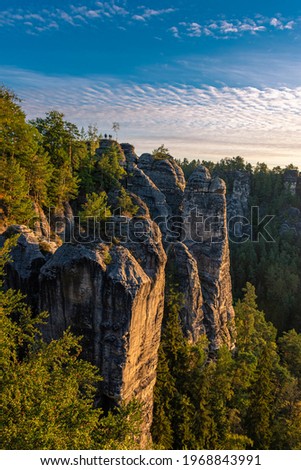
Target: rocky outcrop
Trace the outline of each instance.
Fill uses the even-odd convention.
[[[40,289],[40,308],[50,312],[49,321],[44,333],[49,339],[59,337],[69,325],[76,334],[83,335],[83,349],[85,358],[91,361],[99,367],[103,378],[102,387],[103,395],[113,402],[128,401],[135,397],[143,403],[143,435],[144,445],[149,436],[152,417],[153,389],[156,378],[157,355],[160,339],[164,300],[165,272],[166,257],[161,242],[161,235],[157,227],[146,218],[142,222],[151,226],[149,238],[142,243],[137,243],[133,233],[131,238],[119,246],[115,246],[108,251],[108,247],[102,244],[88,246],[65,244],[59,248],[54,255],[42,268],[39,281]],[[133,225],[129,232],[134,231]]]
[[[280,219],[281,220],[280,227],[279,231],[280,235],[285,235],[289,233],[299,237],[301,236],[301,210],[295,207],[290,207],[287,209],[281,214]]]
[[[39,237],[44,237],[50,240],[51,236],[51,230],[49,221],[46,216],[40,205],[36,203],[33,204],[34,211],[36,215],[36,219],[34,223],[34,230],[35,234]]]
[[[231,193],[227,197],[227,211],[229,232],[232,240],[240,240],[249,229],[247,220],[249,220],[249,203],[251,187],[250,175],[248,172],[236,171],[234,175],[233,188]]]
[[[154,183],[159,190],[165,195],[167,203],[171,210],[171,215],[180,215],[185,185],[185,178],[182,170],[172,157],[164,160],[160,159],[160,160],[155,159],[151,154],[143,154],[138,161],[138,166]]]
[[[168,255],[167,270],[167,276],[171,277],[173,287],[183,295],[183,303],[180,309],[180,319],[182,328],[185,335],[191,342],[196,343],[201,335],[205,333],[204,323],[203,300],[201,285],[199,276],[197,263],[195,259],[189,251],[186,245],[180,242],[177,242],[170,245],[167,250]],[[168,292],[169,286],[166,287]]]
[[[226,190],[225,183],[219,178],[211,178],[209,171],[205,167],[199,166],[191,176],[184,193],[183,210],[185,237],[185,244],[197,262],[203,297],[204,324],[212,349],[216,349],[224,343],[232,348],[234,340],[234,311],[232,305],[230,270],[230,262],[228,242],[225,194]]]
[[[297,192],[297,187],[299,180],[300,176],[298,170],[292,170],[294,169],[290,170],[286,170],[284,173],[283,179],[284,183],[284,187],[294,196]]]
[[[74,227],[74,216],[72,208],[68,202],[64,202],[60,207],[52,208],[49,212],[50,225],[52,232],[64,242],[68,242],[72,241],[73,237]]]
[[[74,213],[69,203],[51,212],[50,225],[43,227],[43,210],[37,207],[36,212],[41,222],[35,224],[35,234],[25,227],[10,229],[21,234],[18,244],[12,253],[14,262],[10,267],[9,286],[20,288],[29,295],[31,303],[41,310],[49,310],[49,321],[43,330],[46,339],[59,338],[68,326],[77,334],[83,337],[83,356],[99,367],[103,379],[101,392],[105,404],[126,402],[135,397],[143,403],[143,446],[149,437],[152,418],[153,397],[165,295],[172,286],[182,293],[183,301],[180,308],[180,317],[184,334],[195,344],[203,333],[207,335],[213,351],[223,344],[233,347],[234,333],[226,213],[225,184],[220,178],[213,178],[203,166],[197,168],[186,185],[183,172],[172,157],[162,160],[145,153],[138,159],[133,146],[125,144],[120,145],[109,139],[102,139],[97,155],[100,159],[108,149],[115,147],[128,174],[120,181],[127,190],[138,210],[134,217],[122,216],[116,213],[101,227],[97,236],[90,236],[87,230],[78,237],[74,235]],[[240,180],[229,200],[228,210],[244,212],[247,184]],[[121,192],[117,189],[109,192],[109,204],[114,208]],[[48,242],[54,231],[60,238],[60,244]],[[73,208],[76,214],[80,206],[79,201],[75,201]],[[172,280],[165,292],[165,281],[170,276]],[[9,231],[3,238],[10,236]]]
[[[42,254],[39,240],[32,230],[23,225],[11,225],[3,234],[0,238],[0,246],[4,246],[5,240],[14,236],[18,237],[15,245],[12,249],[10,255],[12,261],[7,264],[6,269],[7,274],[6,279],[8,287],[12,287],[17,290],[19,290],[27,296],[27,300],[36,312],[38,304],[38,280],[41,267],[45,264],[46,258],[44,254]]]
[[[99,143],[99,147],[96,151],[96,155],[99,159],[110,150],[116,149],[119,155],[121,164],[126,167],[126,159],[121,147],[121,146],[116,140],[110,139],[101,139]]]
[[[170,214],[170,210],[167,204],[166,199],[164,195],[157,187],[154,183],[140,168],[134,167],[132,174],[128,178],[127,185],[127,189],[137,195],[145,202],[149,209],[151,215],[154,220],[165,220]]]
[[[132,172],[134,168],[135,165],[137,164],[138,158],[137,154],[135,153],[135,149],[133,145],[127,143],[123,143],[122,145],[121,143],[121,148],[124,153],[126,161],[126,169],[128,173]]]

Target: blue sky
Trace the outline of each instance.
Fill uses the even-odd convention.
[[[13,88],[23,100],[23,105],[30,119],[51,109],[58,109],[64,112],[67,118],[79,125],[97,124],[101,131],[109,133],[113,121],[120,121],[120,139],[132,142],[139,152],[148,151],[164,143],[176,157],[220,158],[241,155],[251,162],[266,161],[271,165],[293,163],[301,166],[301,3],[296,0],[279,1],[163,0],[108,0],[103,2],[94,0],[48,1],[0,0],[0,80],[6,85]]]

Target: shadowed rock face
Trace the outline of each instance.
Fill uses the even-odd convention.
[[[6,265],[6,282],[8,287],[12,287],[26,294],[28,301],[36,312],[38,305],[38,280],[41,267],[46,263],[46,256],[41,252],[38,237],[29,229],[23,225],[11,225],[3,234],[0,238],[0,246],[4,245],[6,239],[15,236],[19,236],[17,243],[12,249],[10,256],[13,262]]]
[[[225,193],[226,191],[225,184],[220,178],[211,178],[210,174],[206,168],[200,166],[191,176],[185,190],[183,204],[184,229],[186,233],[185,244],[197,263],[203,297],[204,325],[206,332],[211,344],[212,349],[216,349],[224,343],[231,347],[233,343],[234,329],[233,325],[234,319],[234,311],[232,305],[230,270],[230,262],[228,242]]]
[[[185,178],[182,170],[173,159],[157,160],[150,154],[143,154],[138,161],[138,166],[154,183],[161,192],[165,195],[167,204],[170,208],[171,215],[180,215],[182,202],[185,185]]]
[[[145,202],[149,209],[152,218],[155,219],[161,218],[163,219],[167,218],[170,214],[170,209],[167,204],[165,195],[163,194],[155,184],[142,170],[135,166],[131,175],[128,179],[127,184],[127,189],[137,195]]]
[[[167,251],[168,255],[167,270],[167,275],[170,275],[178,291],[182,293],[183,297],[183,305],[180,310],[180,318],[183,331],[186,337],[192,342],[197,342],[200,336],[205,333],[204,324],[203,299],[197,263],[195,259],[188,249],[187,246],[180,242],[169,245]]]
[[[249,219],[249,202],[251,187],[250,174],[246,172],[238,171],[234,175],[233,189],[231,193],[227,195],[227,211],[228,225],[230,234],[233,239],[240,239],[243,235],[246,230],[246,219]]]
[[[121,146],[124,153],[126,161],[127,171],[129,172],[133,171],[134,165],[136,165],[138,160],[138,157],[136,153],[135,154],[135,149],[133,145],[126,143],[121,144]]]

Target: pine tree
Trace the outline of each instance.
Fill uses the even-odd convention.
[[[120,181],[126,173],[125,169],[121,165],[122,155],[119,149],[116,144],[114,144],[102,154],[99,160],[96,165],[95,173],[94,177],[99,189],[103,190],[107,192],[115,188],[120,188]]]
[[[79,214],[82,222],[86,223],[89,218],[92,218],[98,223],[103,221],[112,215],[111,214],[110,208],[108,205],[108,198],[106,192],[102,192],[98,194],[94,193],[87,195],[87,201],[83,206],[83,210]]]
[[[121,214],[129,216],[133,216],[137,213],[138,209],[138,206],[134,205],[134,204],[130,196],[124,188],[122,187],[119,192],[119,196],[117,200],[117,209],[120,209]]]
[[[250,399],[250,405],[246,419],[249,437],[252,439],[254,449],[259,450],[267,450],[271,448],[272,434],[272,426],[274,415],[274,404],[276,389],[276,381],[274,373],[273,360],[274,351],[271,349],[271,345],[267,345],[262,351],[259,357],[251,392]]]
[[[26,180],[26,172],[13,157],[3,157],[0,161],[0,207],[2,210],[2,216],[6,224],[28,224],[35,214],[34,214],[32,202],[29,196],[29,186]]]
[[[52,169],[47,155],[41,147],[42,137],[35,127],[26,122],[26,117],[19,104],[18,98],[10,91],[2,87],[0,90],[0,127],[1,131],[0,152],[2,158],[8,161],[12,158],[12,162],[17,162],[25,172],[25,178],[29,188],[29,194],[34,197],[35,201],[42,204],[47,202],[47,190],[50,180]]]
[[[155,446],[159,449],[173,449],[173,430],[172,425],[173,405],[175,394],[176,394],[175,381],[170,372],[168,363],[162,342],[159,349],[159,356],[158,361],[156,386],[154,390],[154,411],[152,427],[152,435]]]

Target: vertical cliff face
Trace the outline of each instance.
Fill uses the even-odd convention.
[[[143,154],[138,161],[138,168],[148,176],[158,189],[165,197],[169,212],[165,225],[160,225],[163,235],[163,241],[168,257],[168,270],[172,272],[173,281],[184,297],[184,304],[180,313],[184,333],[192,341],[197,341],[200,335],[206,332],[213,350],[225,344],[232,348],[234,341],[234,312],[232,303],[226,205],[226,189],[225,184],[220,178],[212,178],[207,169],[201,166],[193,173],[186,186],[182,170],[173,159],[157,160],[150,154]],[[243,195],[239,202],[243,206],[245,202]]]
[[[170,209],[170,213],[173,215],[179,215],[181,211],[185,181],[184,175],[182,170],[173,159],[157,160],[150,154],[143,154],[138,161],[138,166],[155,184],[160,191],[165,195],[167,203]]]
[[[19,237],[16,244],[12,249],[10,256],[13,261],[6,266],[7,275],[6,280],[7,286],[19,290],[26,295],[35,312],[38,306],[38,280],[41,267],[46,263],[46,256],[41,252],[38,238],[33,231],[22,225],[11,225],[3,234],[0,238],[0,246],[4,246],[5,240],[13,236],[17,236]]]
[[[203,297],[204,325],[212,348],[216,349],[224,343],[230,347],[233,345],[234,311],[232,305],[230,270],[230,262],[228,242],[225,194],[226,190],[224,182],[219,178],[212,178],[205,167],[199,166],[191,176],[184,193],[183,210],[185,237],[185,244],[197,262]]]
[[[127,240],[124,244],[111,248],[108,256],[108,247],[102,244],[87,247],[80,245],[64,244],[43,267],[40,274],[40,308],[50,312],[49,322],[43,333],[49,339],[59,337],[69,325],[75,333],[83,336],[83,347],[84,357],[99,367],[103,378],[102,387],[103,395],[113,402],[128,401],[135,397],[143,403],[143,445],[148,440],[152,418],[153,388],[156,380],[157,354],[160,341],[164,299],[165,275],[164,276],[166,258],[161,242],[161,235],[149,220],[143,223],[152,225],[150,238],[143,243]],[[126,225],[124,220],[122,226]]]
[[[246,221],[249,217],[249,205],[251,188],[250,173],[243,171],[236,171],[234,175],[233,188],[231,192],[227,196],[227,221],[230,235],[234,240],[241,239],[246,229]]]
[[[184,334],[191,342],[196,343],[201,335],[205,333],[204,323],[203,298],[200,279],[196,260],[184,243],[179,242],[168,245],[167,251],[168,255],[167,270],[167,279],[169,275],[174,287],[182,294],[183,303],[180,309],[180,319]],[[167,284],[167,293],[170,286]]]

